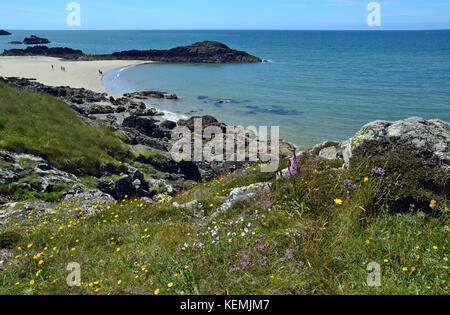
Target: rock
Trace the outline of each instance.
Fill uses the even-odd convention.
[[[173,130],[176,126],[177,124],[175,122],[167,120],[164,120],[164,121],[160,123],[160,127],[163,128],[170,130]]]
[[[135,129],[145,135],[154,138],[160,138],[164,137],[164,133],[159,127],[156,123],[156,121],[152,119],[148,119],[136,116],[130,116],[126,118],[125,118],[122,124],[122,126],[131,128]]]
[[[2,36],[13,35],[9,32],[4,30],[0,30],[0,36]]]
[[[364,126],[355,136],[348,140],[341,143],[335,147],[335,151],[332,149],[322,150],[320,154],[332,158],[342,158],[345,162],[344,167],[348,167],[353,154],[354,150],[372,140],[380,140],[392,143],[397,147],[402,146],[411,146],[417,148],[426,155],[436,156],[439,161],[439,167],[450,168],[450,124],[438,119],[428,120],[418,117],[413,117],[394,122],[380,121],[372,122]]]
[[[128,196],[135,196],[137,192],[136,191],[135,187],[133,186],[133,182],[129,175],[125,176],[124,176],[117,181],[115,185],[115,189],[114,194],[117,199],[120,199],[127,195]]]
[[[165,180],[161,179],[150,179],[148,183],[149,185],[149,191],[153,194],[151,195],[163,194],[172,196],[176,193],[175,192],[174,188]]]
[[[193,216],[199,220],[200,220],[200,225],[204,226],[207,225],[206,217],[203,204],[196,200],[183,204],[179,204],[175,201],[172,205],[176,208],[185,209],[187,209],[193,212]]]
[[[86,188],[83,184],[78,184],[73,187],[64,197],[64,202],[71,205],[73,207],[78,207],[80,211],[86,214],[91,215],[95,214],[98,210],[114,203],[115,199],[111,195],[104,193],[99,190]],[[97,205],[97,208],[92,207]]]
[[[204,115],[206,116],[195,116],[185,120],[182,119],[178,121],[177,125],[180,126],[186,126],[189,130],[194,131],[195,118],[196,119],[201,119],[202,123],[202,128],[203,130],[208,127],[211,126],[223,126],[223,124],[218,121],[215,117],[208,115]]]
[[[235,203],[255,198],[271,192],[270,191],[271,183],[267,182],[262,182],[264,183],[259,183],[248,186],[233,189],[230,194],[226,202],[219,207],[216,212],[213,213],[211,217],[214,218],[220,214],[229,210]]]
[[[51,43],[48,39],[37,37],[39,36],[32,35],[28,38],[26,38],[23,40],[23,44],[31,45],[42,44],[47,44]]]
[[[152,108],[154,107],[150,108],[143,108],[145,109],[139,108],[135,109],[129,112],[133,116],[154,116],[158,113],[157,112],[156,108]]]
[[[107,105],[102,105],[95,104],[88,106],[88,107],[85,111],[86,113],[91,115],[94,114],[109,114],[114,113],[114,109],[111,106]]]
[[[15,173],[11,171],[4,169],[0,169],[0,184],[5,185],[5,184],[9,184],[15,182],[19,179],[19,176]]]
[[[153,200],[147,197],[144,197],[140,198],[140,203],[145,204],[153,204],[154,202]]]
[[[45,56],[58,57],[66,59],[78,59],[85,54],[80,50],[76,50],[69,48],[63,48],[59,47],[55,48],[50,48],[46,46],[32,46],[25,49],[18,49],[4,50],[2,56]]]
[[[11,41],[9,42],[8,43],[8,44],[15,45],[20,45],[24,43],[20,41]]]

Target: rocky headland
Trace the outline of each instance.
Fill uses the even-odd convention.
[[[55,57],[74,60],[136,60],[151,61],[169,63],[257,63],[263,61],[259,58],[251,55],[245,52],[234,50],[222,43],[211,41],[204,41],[187,46],[179,47],[168,50],[132,50],[99,55],[86,54],[80,50],[76,50],[69,48],[50,48],[46,46],[35,46],[24,49],[10,49],[3,52],[2,56],[44,56]]]

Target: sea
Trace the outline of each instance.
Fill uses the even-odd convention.
[[[329,140],[344,140],[356,133],[364,124],[376,120],[397,120],[413,116],[419,116],[429,119],[436,118],[450,122],[450,30],[410,31],[230,31],[213,30],[209,31],[11,31],[14,36],[0,36],[0,50],[24,47],[6,44],[10,41],[20,40],[32,34],[50,39],[52,48],[62,46],[82,50],[86,53],[99,54],[134,49],[167,49],[206,40],[219,41],[234,49],[242,50],[266,60],[263,64],[151,64],[115,69],[104,76],[103,81],[109,93],[116,94],[146,90],[159,90],[178,95],[180,100],[147,100],[149,106],[155,106],[166,113],[166,117],[174,120],[195,115],[211,115],[228,124],[246,126],[279,126],[282,138],[301,148],[306,147]]]

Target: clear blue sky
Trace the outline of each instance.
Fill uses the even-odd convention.
[[[344,29],[368,29],[366,22],[368,0],[144,0],[80,0],[82,26],[75,29],[143,29],[147,30],[158,29],[329,29],[333,30]],[[387,0],[378,2],[382,5],[382,29],[450,29],[450,0]],[[70,0],[0,0],[0,29],[39,29],[43,30],[70,29],[66,23],[67,14],[66,7]]]

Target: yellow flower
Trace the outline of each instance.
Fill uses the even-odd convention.
[[[44,263],[44,262],[45,261],[41,260],[37,263],[40,265]]]
[[[173,285],[173,283],[171,281],[169,284],[168,282],[168,286],[170,289]]]
[[[158,295],[160,293],[160,289],[156,289],[154,292],[155,295]]]
[[[75,247],[71,249],[71,251],[75,251],[77,249]]]
[[[407,267],[403,267],[402,270],[404,271],[408,271],[408,268]]]
[[[369,178],[367,177],[364,178],[364,183],[368,182],[369,180]]]
[[[31,280],[29,283],[31,284],[29,285],[34,285],[35,284],[35,280]]]
[[[274,275],[271,275],[270,278],[273,279],[275,278]]]
[[[430,205],[429,205],[431,209],[434,209],[436,207],[437,203],[434,199],[430,202]]]
[[[387,263],[390,261],[388,259],[384,259],[384,262]]]
[[[184,251],[187,249],[184,247],[182,247],[181,250]]]
[[[31,248],[33,245],[33,243],[31,243],[27,245],[27,248]]]
[[[370,240],[366,240],[365,242],[366,244],[370,244]]]
[[[437,246],[433,246],[433,249],[436,250],[439,248]]]
[[[122,280],[120,280],[116,283],[118,283],[119,286],[122,282]]]
[[[117,247],[116,252],[118,252],[122,249],[118,248]]]
[[[334,199],[335,204],[340,205],[344,204],[342,203],[344,202],[340,199]]]

